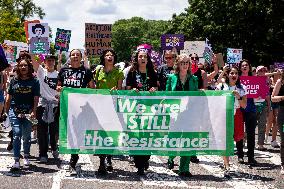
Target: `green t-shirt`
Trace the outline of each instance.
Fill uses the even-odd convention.
[[[110,89],[118,85],[118,80],[122,80],[124,79],[124,75],[122,71],[119,69],[115,67],[114,67],[112,71],[107,73],[104,71],[104,67],[102,66],[98,66],[96,70],[95,78],[94,78],[96,82],[96,88],[99,89]]]

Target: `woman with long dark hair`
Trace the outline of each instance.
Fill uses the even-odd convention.
[[[253,98],[247,98],[247,104],[246,108],[243,108],[242,110],[244,114],[244,119],[247,137],[247,147],[248,151],[247,152],[248,162],[251,166],[255,166],[257,163],[257,162],[254,157],[255,139],[256,119],[256,107]],[[248,60],[244,59],[239,63],[240,76],[252,76],[252,68]]]
[[[150,58],[149,54],[143,51],[138,51],[135,55],[134,59],[133,64],[127,76],[126,83],[126,89],[128,90],[143,91],[148,91],[153,92],[157,90],[157,76],[155,71],[154,70],[152,62]],[[138,169],[137,173],[139,174],[137,175],[144,175],[144,171],[148,169],[149,165],[149,163],[150,155],[135,155],[134,158],[135,165]]]
[[[282,69],[282,72],[281,79],[277,80],[277,81],[273,90],[272,95],[272,102],[277,102],[279,103],[279,107],[277,121],[281,138],[280,152],[281,160],[281,173],[283,176],[284,172],[284,130],[283,132],[284,126],[284,73]]]
[[[106,49],[108,50],[104,50],[100,58],[100,66],[97,66],[96,71],[95,77],[96,89],[109,89],[113,90],[116,89],[121,90],[122,88],[122,84],[124,77],[124,75],[122,71],[118,68],[114,66],[117,61],[117,56],[115,52],[116,51],[114,51],[110,49]],[[107,173],[107,171],[111,171],[113,170],[112,161],[111,162],[112,157],[111,155],[107,155],[101,154],[103,155],[99,155],[100,161],[100,165],[98,171],[99,175],[103,175]]]
[[[239,163],[244,163],[243,156],[244,158],[243,146],[244,130],[244,126],[243,115],[241,111],[241,108],[246,108],[247,101],[246,97],[246,93],[245,89],[243,85],[241,85],[239,75],[239,71],[237,67],[233,67],[231,68],[227,68],[227,75],[225,83],[221,83],[218,85],[216,90],[232,90],[235,97],[234,102],[234,139],[236,142],[237,154]],[[229,176],[229,157],[225,156],[223,157],[224,161],[224,167],[225,169],[224,176],[227,177]]]
[[[38,80],[34,78],[33,73],[33,66],[29,59],[24,58],[17,61],[16,70],[17,76],[12,79],[9,87],[8,94],[6,98],[5,106],[4,111],[7,116],[11,106],[11,111],[9,114],[10,122],[12,127],[13,133],[13,142],[14,156],[15,162],[12,166],[11,170],[16,170],[20,169],[20,161],[21,139],[23,139],[24,157],[24,166],[30,166],[29,157],[30,150],[31,142],[30,144],[31,139],[32,123],[28,117],[35,118],[38,103],[40,94],[40,85]],[[14,103],[15,104],[11,105],[11,100],[13,99]]]

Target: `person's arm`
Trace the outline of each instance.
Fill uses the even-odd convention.
[[[37,55],[33,54],[31,54],[32,63],[34,71],[37,72],[41,63],[40,60],[39,56],[38,58]]]
[[[271,97],[272,102],[279,102],[284,100],[284,96],[278,96],[282,83],[281,79],[277,80],[277,81],[273,90]]]
[[[208,82],[207,73],[203,70],[202,71],[203,86],[203,89],[207,89],[208,87]]]
[[[57,71],[59,72],[61,68],[62,64],[62,52],[60,51],[59,55],[58,53],[58,58]]]
[[[247,105],[247,97],[245,96],[241,97],[243,98],[238,98],[239,103],[241,108],[245,109]]]
[[[118,84],[117,88],[118,90],[122,90],[122,86],[123,80],[119,79],[121,80],[118,80]]]
[[[95,89],[93,88],[95,88],[94,81],[92,78],[90,82],[89,80],[88,87],[89,88]]]
[[[214,79],[214,77],[218,74],[219,68],[218,70],[217,58],[215,54],[212,61],[212,62],[214,69],[214,71],[209,74],[207,74],[207,75],[208,80],[212,81],[210,80]]]
[[[89,69],[90,68],[90,64],[89,63],[87,53],[85,49],[84,54],[84,58],[83,56],[84,63],[84,67]]]
[[[280,69],[279,71],[278,69],[277,72],[267,73],[265,73],[265,76],[270,77],[274,75],[280,75],[281,73]]]
[[[36,117],[36,113],[39,100],[39,96],[34,96],[33,104],[33,108],[31,113],[31,117],[34,118]]]
[[[3,91],[5,92],[7,89],[7,76],[6,72],[3,71],[2,73],[3,75]]]
[[[7,95],[4,106],[4,113],[8,115],[8,114],[10,107],[11,103],[12,95],[8,94]]]

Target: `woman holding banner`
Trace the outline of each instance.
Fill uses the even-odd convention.
[[[157,76],[155,71],[154,70],[152,62],[150,56],[147,52],[143,51],[138,51],[135,55],[134,59],[133,64],[127,76],[126,83],[126,89],[129,90],[134,90],[137,92],[142,91],[146,91],[153,92],[157,90]],[[140,175],[144,175],[144,171],[148,169],[149,165],[149,163],[150,155],[135,155],[134,158],[135,165],[138,169],[137,174]]]
[[[281,136],[280,155],[281,157],[281,173],[283,176],[284,172],[284,130],[283,132],[284,126],[284,74],[282,70],[282,74],[281,79],[277,80],[277,81],[273,90],[272,95],[272,102],[279,102],[279,108],[277,120],[278,125],[280,134]]]
[[[238,158],[238,162],[240,163],[244,163],[243,156],[244,158],[243,146],[244,130],[244,126],[243,115],[241,111],[241,108],[246,108],[247,102],[246,95],[246,91],[244,86],[240,84],[239,72],[237,67],[233,67],[231,68],[227,68],[227,72],[228,76],[226,79],[225,83],[221,83],[217,86],[216,90],[232,90],[235,97],[234,102],[234,140],[236,141],[236,145]],[[229,157],[225,156],[223,157],[224,161],[224,166],[225,170],[224,175],[225,177],[229,177]]]
[[[245,125],[247,137],[247,147],[248,151],[247,152],[248,162],[251,166],[255,166],[257,163],[257,162],[254,158],[255,138],[256,118],[256,107],[253,98],[247,98],[247,104],[246,108],[242,108],[242,109],[244,116]],[[239,65],[240,75],[243,76],[252,76],[252,69],[250,64],[249,61],[244,59],[245,60],[241,60]]]
[[[70,58],[70,67],[63,67],[58,74],[58,80],[56,89],[59,93],[61,91],[63,87],[78,88],[94,88],[93,76],[91,70],[87,69],[82,65],[81,66],[82,55],[81,51],[78,49],[72,49],[69,56]],[[71,157],[69,165],[69,169],[70,175],[76,175],[77,173],[75,168],[77,163],[79,159],[79,155],[77,154],[71,154]]]
[[[185,54],[182,54],[177,56],[177,64],[175,68],[175,73],[169,76],[168,81],[167,79],[166,91],[197,91],[198,89],[198,78],[195,76],[191,74],[191,66],[189,57]],[[190,158],[192,158],[189,156],[181,156],[179,170],[179,175],[182,176],[187,177],[191,177],[192,175],[189,171]],[[170,156],[168,160],[168,166],[171,170],[174,166],[174,156]]]
[[[97,66],[96,71],[95,77],[96,89],[106,89],[117,90],[115,89],[121,90],[122,88],[122,84],[124,77],[124,75],[122,71],[118,68],[113,65],[117,62],[117,57],[116,53],[112,50],[108,49],[110,50],[104,50],[100,58],[100,62],[101,66]],[[113,170],[111,158],[113,157],[110,155],[99,155],[100,161],[100,165],[98,170],[98,174],[103,175],[107,174],[107,171],[111,171]]]

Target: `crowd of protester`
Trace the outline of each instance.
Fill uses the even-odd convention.
[[[132,55],[131,61],[117,64],[117,54],[112,50],[105,50],[100,57],[100,64],[96,66],[89,66],[87,59],[78,48],[70,51],[68,63],[61,65],[61,55],[57,57],[50,55],[45,56],[44,63],[36,56],[23,51],[20,55],[14,68],[10,67],[0,73],[0,113],[2,111],[1,122],[9,118],[12,129],[9,134],[11,140],[7,147],[8,152],[13,150],[15,161],[11,168],[12,171],[20,169],[20,160],[23,159],[24,166],[30,166],[29,156],[32,138],[33,125],[36,125],[38,150],[38,158],[41,163],[47,163],[50,145],[52,157],[59,159],[58,145],[59,121],[59,102],[60,92],[63,87],[80,88],[92,88],[101,89],[147,91],[151,92],[160,91],[187,91],[210,90],[231,90],[235,96],[234,107],[234,139],[237,151],[238,163],[245,164],[244,153],[244,145],[247,145],[247,163],[252,166],[258,165],[254,153],[256,149],[263,151],[268,149],[264,146],[269,144],[273,148],[280,148],[282,165],[281,174],[284,174],[284,136],[283,132],[284,116],[284,75],[282,70],[269,70],[264,66],[260,65],[253,68],[248,60],[243,60],[237,65],[226,65],[222,68],[218,67],[215,55],[210,65],[199,61],[198,55],[194,53],[189,55],[183,54],[178,55],[175,51],[168,50],[163,53],[163,63],[159,65],[151,59],[149,53],[144,50],[139,50]],[[240,76],[266,76],[270,90],[265,99],[257,99],[247,98],[246,88],[240,82]],[[198,156],[180,156],[179,176],[191,177],[189,166],[190,162],[199,163]],[[112,156],[108,154],[99,155],[100,164],[97,173],[103,175],[113,171]],[[149,167],[150,155],[134,155],[133,159],[139,175],[143,175]],[[72,154],[69,164],[70,174],[76,174],[76,165],[79,158],[79,154]],[[224,176],[228,176],[230,167],[229,157],[224,157]],[[169,169],[174,169],[174,157],[169,157],[167,165]],[[276,138],[278,131],[281,136],[280,146]],[[21,154],[21,144],[23,144],[23,154]],[[256,128],[258,137],[256,147]]]

